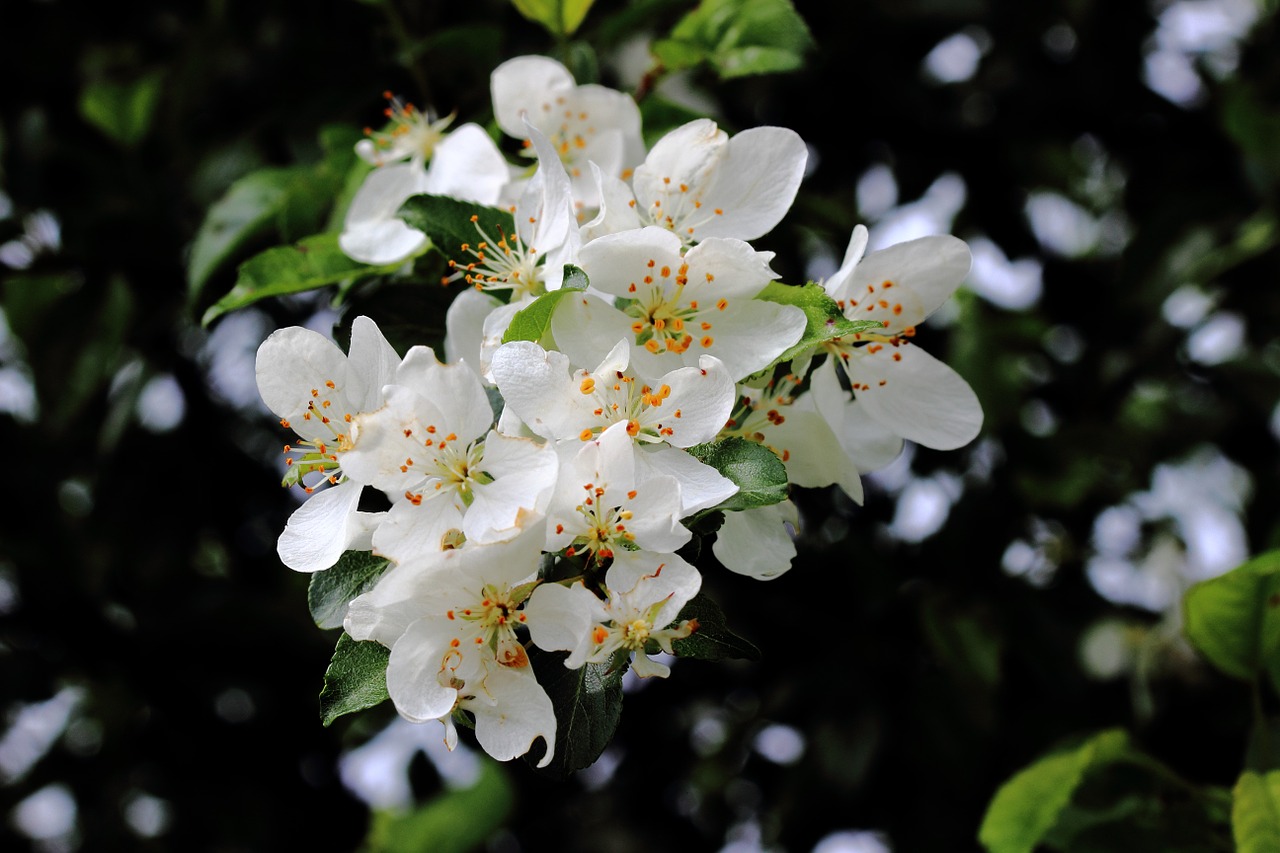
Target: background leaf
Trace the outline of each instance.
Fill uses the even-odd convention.
[[[1280,770],[1263,774],[1247,771],[1241,775],[1233,792],[1232,827],[1238,853],[1272,853],[1280,848]]]
[[[804,55],[814,44],[808,27],[789,0],[704,0],[676,25],[669,38],[654,42],[653,52],[668,70],[682,70],[705,62],[711,65],[722,79],[758,74],[794,71],[802,67]]]
[[[128,84],[104,80],[90,82],[82,91],[79,103],[81,116],[123,147],[131,147],[140,142],[150,130],[163,85],[163,72],[156,71],[144,75]]]
[[[1187,591],[1183,601],[1184,630],[1191,643],[1221,671],[1235,678],[1251,680],[1264,668],[1270,673],[1275,684],[1280,685],[1280,605],[1280,551],[1273,551],[1262,555],[1223,575],[1197,584]]]
[[[301,292],[314,289],[361,276],[370,276],[394,271],[400,267],[400,263],[377,266],[368,265],[352,260],[339,247],[337,234],[321,234],[298,241],[293,245],[269,249],[253,257],[240,266],[236,283],[232,290],[205,312],[201,322],[206,326],[223,314],[246,306],[265,298]]]
[[[363,849],[364,853],[463,853],[480,848],[493,833],[506,822],[514,805],[515,791],[506,771],[494,761],[482,759],[478,762],[478,779],[470,786],[459,788],[451,787],[424,804],[405,813],[392,810],[378,809],[374,811]]]

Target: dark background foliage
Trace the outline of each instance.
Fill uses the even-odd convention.
[[[1143,83],[1161,4],[984,0],[880,0],[855,4],[799,3],[817,43],[803,72],[718,82],[705,75],[729,130],[773,122],[798,130],[818,156],[791,217],[758,247],[776,252],[785,281],[804,279],[807,255],[823,242],[839,253],[860,216],[853,187],[870,166],[889,165],[904,201],[918,198],[944,172],[961,176],[968,191],[953,233],[989,236],[1008,256],[1042,263],[1043,297],[1022,311],[963,294],[953,325],[921,333],[979,392],[987,417],[980,446],[950,454],[918,450],[911,463],[917,479],[949,471],[964,490],[939,532],[913,543],[891,533],[898,495],[872,484],[863,508],[825,491],[796,495],[807,520],[794,570],[765,585],[708,567],[706,585],[737,631],[763,648],[761,663],[681,663],[669,680],[628,695],[608,782],[546,781],[520,762],[507,767],[516,801],[494,850],[701,850],[759,831],[762,845],[803,852],[836,829],[879,829],[898,851],[972,849],[985,808],[1001,782],[1063,739],[1117,725],[1195,785],[1232,785],[1248,749],[1250,691],[1197,662],[1157,612],[1107,601],[1085,578],[1097,514],[1150,487],[1155,467],[1212,444],[1252,476],[1253,491],[1240,517],[1253,554],[1278,543],[1277,440],[1267,426],[1280,393],[1277,190],[1280,167],[1280,54],[1275,19],[1264,13],[1242,49],[1239,71],[1220,80],[1206,72],[1200,101],[1174,105]],[[389,707],[322,729],[315,700],[336,635],[315,629],[306,608],[306,579],[278,564],[273,542],[294,504],[266,461],[281,438],[267,414],[210,391],[211,350],[198,313],[234,281],[228,266],[193,300],[186,286],[186,255],[209,205],[250,169],[317,160],[320,126],[377,124],[384,88],[482,122],[488,119],[488,72],[505,57],[557,49],[544,33],[497,0],[444,4],[283,3],[107,4],[17,1],[5,4],[0,32],[0,187],[13,204],[0,241],[20,238],[23,215],[47,209],[61,222],[61,244],[22,269],[0,267],[8,366],[32,378],[39,408],[33,417],[0,416],[9,491],[1,518],[0,702],[13,713],[70,685],[83,691],[70,728],[34,766],[0,783],[0,816],[49,783],[71,791],[82,849],[353,850],[367,834],[369,811],[338,781],[335,759],[392,717]],[[1123,216],[1129,237],[1113,250],[1057,254],[1038,241],[1026,214],[1028,194],[1042,189],[1072,198],[1098,216]],[[1161,308],[1186,283],[1210,292],[1247,327],[1236,358],[1198,363]],[[1080,662],[1081,637],[1100,619],[1120,619],[1158,662],[1140,678],[1096,678]],[[606,56],[631,29],[668,29],[690,4],[600,0],[579,36]],[[156,105],[141,127],[110,132],[86,116],[85,97],[152,79]],[[988,48],[974,76],[945,86],[925,79],[920,62],[943,39],[963,29]],[[149,381],[172,376],[186,405],[179,424],[158,426],[137,413]],[[806,745],[797,762],[775,764],[753,747],[758,731],[774,722],[794,728]],[[1031,540],[1052,570],[1036,585],[1002,568],[1011,541]],[[144,839],[124,817],[139,793],[164,802],[168,821]],[[298,299],[262,303],[272,328],[302,321],[318,302]],[[0,848],[38,848],[8,818],[0,826]],[[1091,171],[1104,161],[1120,176],[1109,191],[1089,193]],[[428,762],[412,767],[423,800],[440,789]],[[1169,839],[1152,833],[1130,849],[1199,843],[1192,832]],[[395,321],[386,293],[361,296],[379,321]],[[1067,329],[1077,356],[1059,359],[1049,342]],[[1176,797],[1156,823],[1177,828]],[[575,69],[590,68],[589,52],[572,46]]]

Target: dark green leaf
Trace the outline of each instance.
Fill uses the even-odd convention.
[[[1232,825],[1236,848],[1239,853],[1272,853],[1280,849],[1280,770],[1263,774],[1247,771],[1241,775],[1233,792]]]
[[[1236,678],[1252,681],[1262,669],[1267,669],[1278,684],[1280,672],[1280,551],[1272,551],[1258,557],[1224,575],[1196,584],[1186,594],[1183,601],[1184,631],[1193,645],[1221,671]]]
[[[514,789],[505,771],[498,763],[482,760],[478,780],[469,787],[461,789],[449,788],[425,804],[409,812],[377,810],[373,812],[363,850],[367,853],[461,853],[482,848],[486,840],[505,823],[514,803]]]
[[[254,256],[240,266],[237,281],[232,290],[205,312],[202,322],[206,326],[222,314],[245,306],[264,298],[306,291],[356,277],[387,273],[399,269],[400,263],[378,266],[372,266],[352,260],[339,249],[337,234],[320,234],[300,241],[292,246],[274,247]]]
[[[463,254],[460,247],[465,244],[474,247],[486,240],[494,245],[505,237],[516,233],[513,215],[508,211],[442,196],[422,194],[408,198],[398,211],[398,216],[408,225],[424,232],[432,242],[446,257],[457,261],[460,265],[471,258]]]
[[[151,126],[163,84],[163,73],[153,72],[129,83],[102,81],[90,82],[81,93],[79,104],[81,116],[116,142],[130,148],[144,138]]]
[[[622,677],[628,665],[629,653],[623,652],[606,664],[586,664],[578,669],[568,669],[564,665],[567,653],[547,653],[533,648],[530,658],[538,680],[552,701],[557,721],[555,755],[545,770],[562,777],[591,765],[610,742],[619,722],[622,709]],[[526,756],[526,760],[535,767],[546,752],[539,740]]]
[[[320,695],[320,714],[323,725],[327,727],[338,717],[374,706],[389,698],[386,686],[386,669],[390,654],[389,649],[374,641],[356,641],[344,632],[340,637],[324,677],[324,686]]]
[[[196,302],[211,275],[258,239],[273,234],[283,241],[295,240],[321,229],[336,230],[341,220],[326,229],[325,214],[333,205],[334,196],[342,194],[350,176],[354,176],[356,188],[368,170],[354,154],[354,145],[360,135],[347,126],[330,126],[322,129],[319,136],[324,156],[318,164],[266,169],[253,172],[237,180],[209,211],[193,244],[187,270],[189,299]]]
[[[349,602],[372,587],[388,566],[389,561],[368,551],[346,551],[333,567],[311,574],[308,590],[308,605],[316,624],[323,629],[337,628],[342,626]]]
[[[800,340],[776,359],[767,370],[778,364],[787,362],[806,352],[811,351],[823,343],[840,337],[883,328],[879,321],[860,320],[856,321],[847,319],[836,303],[820,285],[812,283],[801,286],[787,285],[776,281],[770,283],[758,294],[757,298],[779,304],[797,307],[804,311],[806,318],[806,328]]]
[[[777,455],[763,445],[737,437],[691,447],[687,451],[700,461],[714,468],[739,487],[739,491],[713,510],[744,510],[778,503],[787,498],[788,482],[785,467]]]
[[[683,607],[677,617],[677,622],[689,619],[697,619],[698,627],[690,637],[672,642],[673,648],[678,657],[715,661],[731,659],[761,660],[760,650],[750,642],[735,634],[727,628],[722,610],[712,599],[700,592]]]

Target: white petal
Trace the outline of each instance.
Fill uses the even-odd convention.
[[[814,488],[837,484],[857,503],[862,503],[863,491],[858,470],[825,420],[816,412],[797,410],[793,406],[782,409],[783,422],[770,428],[766,434],[766,444],[783,458],[789,481],[798,486]]]
[[[469,541],[487,543],[509,539],[545,511],[555,484],[559,465],[556,453],[551,447],[531,439],[510,437],[491,430],[485,440],[482,464],[484,471],[494,480],[489,484],[473,486],[474,501],[467,510],[463,528]]]
[[[362,485],[350,479],[335,486],[321,490],[313,495],[292,513],[278,540],[277,551],[283,563],[296,571],[313,572],[330,568],[359,539],[368,534],[365,526],[356,515],[356,508],[363,489]]]
[[[737,399],[734,381],[724,364],[712,356],[701,356],[697,367],[680,368],[662,376],[658,384],[670,386],[671,393],[661,406],[646,413],[646,423],[660,419],[660,427],[671,430],[670,434],[663,433],[668,443],[676,447],[684,448],[712,440],[724,426]]]
[[[951,296],[967,275],[971,264],[971,256],[967,245],[957,238],[947,235],[935,235],[897,244],[864,257],[854,271],[850,298],[858,300],[858,306],[846,305],[846,314],[853,319],[873,319],[889,322],[887,329],[894,331],[918,325]]]
[[[445,350],[446,360],[450,362],[463,361],[476,372],[480,371],[484,323],[488,316],[503,304],[493,297],[472,288],[467,288],[456,296],[446,312],[446,327]]]
[[[558,120],[558,114],[554,114],[554,97],[574,87],[573,75],[559,62],[542,56],[522,56],[503,62],[491,74],[491,92],[495,117],[500,129],[514,138],[525,138],[523,116],[527,113],[532,123],[545,132],[550,132]]]
[[[644,163],[636,169],[633,184],[638,204],[646,211],[656,202],[666,198],[671,186],[685,185],[703,192],[707,187],[709,178],[719,164],[729,137],[709,119],[699,119],[676,128],[661,138],[650,151]]]
[[[347,386],[345,391],[354,412],[372,411],[382,404],[382,387],[390,382],[400,362],[400,358],[373,321],[366,316],[358,316],[353,323],[350,348],[347,364]]]
[[[653,477],[665,475],[674,477],[680,484],[683,517],[720,504],[738,491],[738,487],[713,468],[701,462],[682,450],[667,446],[657,446],[637,450],[637,480],[642,484]]]
[[[715,556],[728,570],[760,580],[769,580],[777,577],[789,570],[796,550],[790,529],[798,528],[798,512],[791,500],[777,504],[741,512],[725,512],[725,521],[711,547]]]
[[[540,648],[550,651],[564,650],[575,652],[565,664],[570,668],[576,668],[584,662],[591,643],[590,635],[601,609],[600,600],[579,582],[569,587],[554,583],[544,583],[533,592],[524,608],[532,641]]]
[[[436,358],[433,350],[425,346],[416,346],[410,349],[395,375],[394,384],[411,390],[438,408],[444,418],[438,425],[445,428],[444,433],[454,432],[462,442],[469,442],[482,436],[493,422],[493,411],[482,383],[474,371],[461,364],[442,364]]]
[[[581,240],[584,245],[595,239],[610,234],[640,228],[640,220],[634,208],[634,196],[629,186],[618,177],[603,174],[595,164],[591,162],[591,173],[596,184],[599,201],[599,208],[597,216],[582,226],[580,230]]]
[[[334,343],[319,333],[300,327],[291,327],[275,331],[260,345],[256,357],[255,372],[260,395],[271,411],[291,424],[304,438],[329,438],[331,434],[327,427],[321,428],[320,423],[310,424],[302,417],[314,399],[329,399],[328,381],[342,380],[346,373],[346,357]]]
[[[683,258],[688,265],[689,285],[686,289],[687,299],[696,299],[709,306],[720,298],[751,298],[778,276],[768,265],[774,256],[772,252],[758,252],[747,243],[736,239],[715,238],[709,239],[690,249]]]
[[[478,124],[467,123],[451,133],[436,146],[427,173],[424,192],[492,205],[497,202],[509,176],[508,164],[491,138]]]
[[[673,270],[681,264],[680,239],[668,230],[653,225],[642,229],[622,232],[601,237],[583,246],[579,254],[579,264],[587,274],[593,288],[617,297],[634,298],[636,288],[642,286],[644,277],[665,266]],[[762,288],[767,280],[759,283]]]
[[[429,617],[413,622],[392,647],[386,673],[387,690],[398,712],[407,719],[417,722],[437,719],[451,713],[457,699],[457,690],[441,685],[438,679],[443,667],[443,659],[448,646],[441,648],[436,642],[436,631]]]
[[[344,229],[339,238],[339,246],[348,256],[363,263],[383,265],[397,262],[410,256],[426,243],[426,234],[408,226],[395,215],[400,207],[409,197],[426,191],[429,185],[426,172],[421,167],[411,162],[380,167],[369,173],[353,199],[344,221]]]
[[[446,536],[453,530],[462,530],[463,515],[450,499],[426,495],[419,505],[406,500],[396,501],[375,533],[371,544],[377,553],[399,563],[432,552],[443,551],[446,546]]]
[[[697,228],[696,239],[703,240],[712,237],[734,237],[744,240],[753,240],[771,231],[789,210],[804,174],[807,150],[803,140],[792,130],[779,127],[756,127],[737,134],[729,141],[712,183],[703,196],[704,207],[723,210],[723,214],[713,218]]]
[[[927,447],[942,450],[955,449],[971,441],[979,432],[983,419],[981,405],[967,382],[948,366],[914,345],[906,344],[896,348],[885,346],[873,353],[866,346],[845,364],[851,383],[856,383],[855,397],[867,414],[891,431]]]
[[[476,737],[482,748],[494,759],[505,761],[527,753],[536,739],[541,737],[546,745],[546,753],[537,766],[544,767],[553,759],[555,747],[556,717],[549,697],[533,676],[532,671],[524,672],[499,666],[492,667],[484,680],[484,690],[495,699],[493,704],[481,701],[465,701],[462,706],[475,715]]]
[[[597,365],[620,340],[625,340],[638,358],[642,350],[630,346],[636,337],[631,328],[633,319],[590,292],[571,294],[563,298],[557,306],[552,318],[552,334],[559,349],[568,356],[572,364],[587,367]],[[679,359],[673,359],[674,364],[667,363],[667,369],[679,364]]]
[[[853,285],[853,274],[865,251],[869,238],[869,233],[865,225],[859,224],[854,227],[841,265],[837,272],[822,283],[829,296],[838,301],[848,299]]]
[[[725,311],[703,314],[713,327],[703,333],[711,338],[711,347],[692,346],[681,357],[687,363],[703,352],[721,359],[733,381],[739,381],[765,368],[801,338],[807,325],[807,317],[800,308],[761,300],[739,299],[730,301]]]
[[[658,553],[639,551],[628,551],[617,554],[606,575],[606,584],[609,589],[625,595],[628,605],[642,611],[657,603],[663,603],[653,619],[654,627],[661,628],[675,621],[680,609],[699,592],[702,579],[698,570],[674,553]]]
[[[590,421],[590,412],[577,401],[585,399],[572,382],[570,360],[562,353],[545,351],[534,343],[521,341],[505,344],[495,352],[491,364],[491,372],[508,408],[515,412],[535,434],[552,439],[575,437]]]

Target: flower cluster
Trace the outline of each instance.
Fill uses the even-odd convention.
[[[314,331],[293,327],[274,332],[257,353],[257,377],[263,400],[299,438],[286,447],[289,482],[310,493],[278,539],[284,564],[302,572],[332,571],[348,551],[371,552],[389,565],[345,601],[345,633],[386,648],[385,689],[404,718],[443,721],[448,744],[456,743],[455,721],[474,726],[479,744],[499,760],[524,755],[542,738],[541,766],[555,760],[560,705],[535,674],[550,667],[597,667],[604,678],[667,676],[669,656],[698,656],[700,570],[682,556],[694,535],[716,535],[711,551],[726,569],[758,579],[776,578],[790,567],[798,515],[786,488],[837,486],[860,503],[862,474],[892,461],[906,439],[939,450],[959,447],[977,435],[983,414],[966,381],[914,343],[915,328],[948,298],[969,271],[969,249],[953,236],[925,237],[863,257],[868,231],[857,226],[839,272],[820,285],[784,286],[770,265],[774,254],[754,248],[785,216],[805,175],[807,146],[791,129],[761,126],[731,136],[705,118],[675,128],[645,152],[636,103],[624,93],[576,82],[564,67],[544,57],[520,57],[498,67],[491,78],[496,126],[520,142],[531,163],[513,165],[479,124],[458,126],[391,98],[389,130],[369,133],[356,152],[375,166],[349,206],[339,245],[352,259],[371,264],[410,264],[433,250],[449,262],[444,280],[467,283],[446,314],[445,363],[426,345],[398,354],[366,316],[355,319],[348,354]],[[404,204],[421,195],[467,203],[469,223],[445,222],[440,233],[475,232],[468,242],[447,245],[421,218],[405,221]],[[387,497],[389,509],[362,512],[361,497],[371,489]]]

